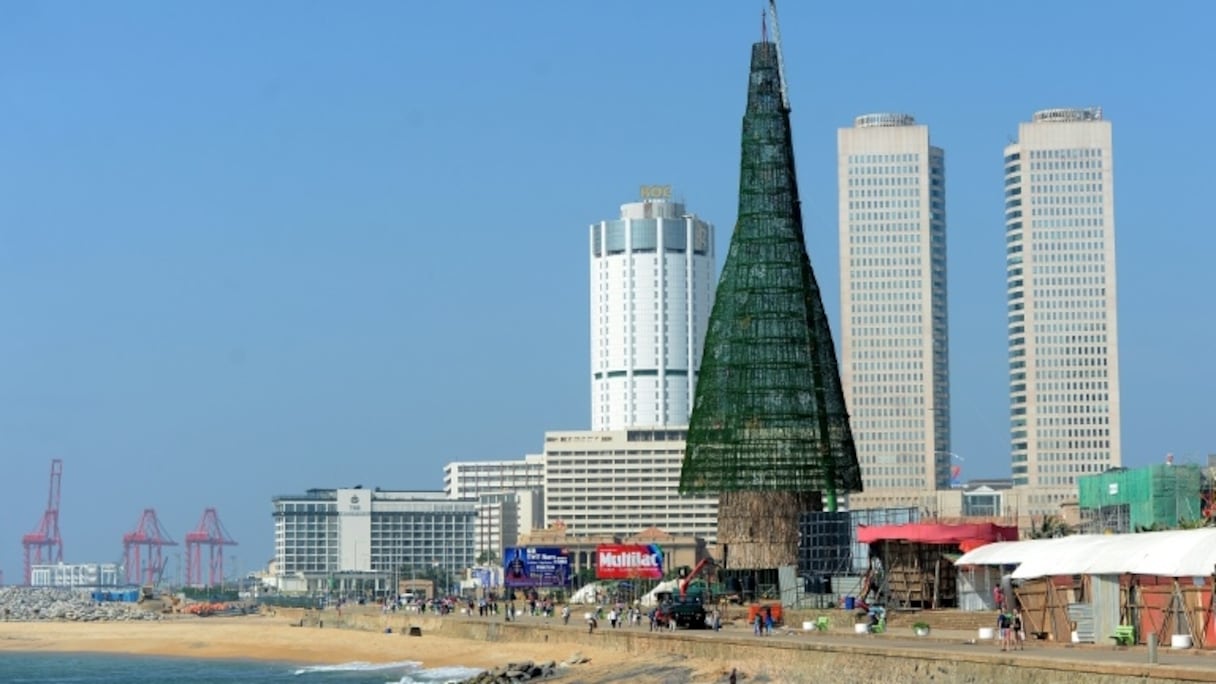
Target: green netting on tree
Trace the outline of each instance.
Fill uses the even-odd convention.
[[[861,490],[862,483],[828,321],[805,247],[793,156],[788,110],[782,104],[776,50],[772,42],[753,45],[747,109],[743,120],[741,173],[738,218],[711,312],[682,469],[680,491],[686,494],[762,491],[825,492],[829,495]]]

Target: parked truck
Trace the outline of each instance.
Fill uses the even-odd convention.
[[[677,628],[690,629],[701,629],[707,626],[705,609],[700,596],[671,597],[665,600],[657,607],[655,614],[656,627],[669,628],[673,622]]]
[[[689,592],[694,579],[706,568],[714,565],[713,559],[705,557],[692,570],[685,573],[678,586],[679,594],[661,595],[661,602],[655,612],[655,622],[657,627],[670,627],[673,622],[677,628],[692,629],[707,628],[707,614],[704,604],[704,594]]]

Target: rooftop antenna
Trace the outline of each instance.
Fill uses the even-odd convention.
[[[774,43],[776,48],[776,52],[781,95],[783,108],[788,112],[790,111],[790,105],[788,95],[787,82],[785,77],[783,56],[782,54],[778,19],[776,7],[776,0],[769,0],[769,12],[772,16],[773,26],[772,30]]]

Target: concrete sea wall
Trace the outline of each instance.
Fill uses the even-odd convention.
[[[538,622],[534,617],[515,622],[410,614],[352,614],[339,618],[330,610],[321,615],[325,628],[337,627],[382,632],[387,626],[405,635],[411,626],[420,628],[424,639],[430,634],[479,642],[543,642],[569,645],[573,652],[581,646],[594,646],[642,656],[671,656],[683,660],[712,660],[732,664],[737,661],[741,670],[753,681],[767,677],[769,682],[912,681],[1024,684],[1125,684],[1129,682],[1207,682],[1216,680],[1216,670],[1135,663],[1115,658],[1068,658],[1069,652],[1057,647],[1038,655],[1034,650],[1003,654],[988,645],[970,646],[955,642],[929,642],[912,648],[865,637],[801,635],[789,638],[757,638],[746,632],[739,634],[690,631],[652,633],[643,629],[599,629],[588,635],[585,626]],[[314,612],[300,618],[314,623],[318,615]]]

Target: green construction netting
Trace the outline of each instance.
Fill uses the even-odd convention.
[[[741,174],[738,218],[710,317],[681,474],[680,491],[687,494],[757,491],[825,492],[831,499],[838,493],[861,490],[862,483],[828,321],[805,246],[793,157],[788,110],[782,104],[776,50],[772,42],[753,45],[747,108],[743,121]]]

